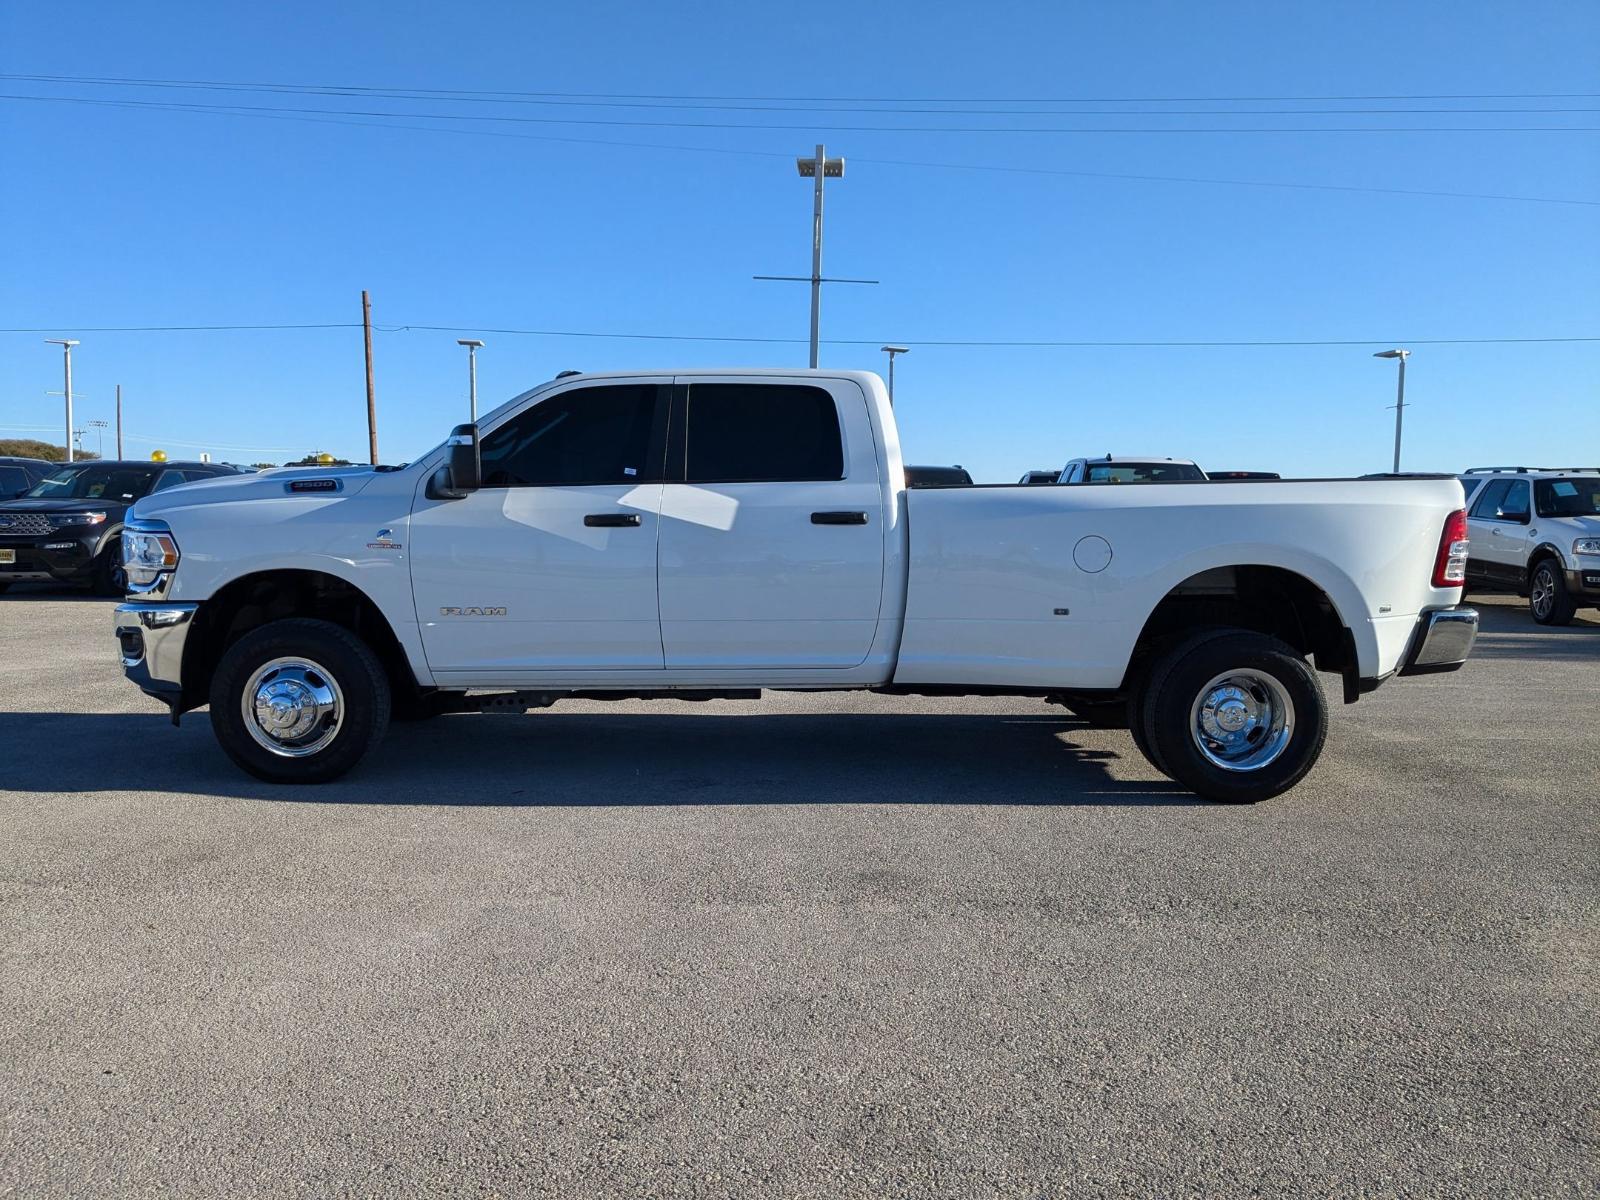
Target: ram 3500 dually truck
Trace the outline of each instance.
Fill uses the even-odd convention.
[[[761,689],[868,689],[901,694],[1015,694],[1053,698],[1100,724],[1125,723],[1150,763],[1197,794],[1221,801],[1259,801],[1293,786],[1317,761],[1328,721],[1317,670],[1338,674],[1348,703],[1392,676],[1457,669],[1471,650],[1478,615],[1459,606],[1467,547],[1460,486],[1453,477],[1043,488],[1010,485],[907,489],[894,417],[880,379],[866,372],[740,370],[566,376],[524,393],[405,467],[286,470],[200,483],[140,500],[122,535],[131,596],[114,616],[126,675],[178,715],[206,703],[220,744],[242,769],[273,782],[325,782],[350,770],[379,744],[391,719],[486,707],[539,707],[567,697],[754,698]]]

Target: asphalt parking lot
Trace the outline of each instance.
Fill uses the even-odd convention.
[[[1224,1194],[1593,1196],[1600,1188],[1600,620],[1543,630],[1512,597],[1473,597],[1487,614],[1476,657],[1461,673],[1395,682],[1334,717],[1327,754],[1305,785],[1255,809],[1200,804],[1151,772],[1123,733],[1094,730],[1037,701],[775,695],[760,704],[572,704],[524,717],[457,716],[393,730],[380,758],[347,781],[308,791],[260,784],[233,770],[201,713],[174,729],[117,668],[108,602],[18,587],[0,608],[0,1195],[1037,1196]]]

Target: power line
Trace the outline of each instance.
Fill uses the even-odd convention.
[[[402,92],[437,98],[482,97],[528,99],[750,102],[846,104],[897,103],[949,104],[1214,103],[1415,101],[1436,100],[1546,100],[1589,99],[1600,97],[1600,93],[1470,93],[1224,96],[1124,96],[999,98],[991,97],[749,96],[720,94],[620,93],[404,88],[343,84],[306,84],[22,74],[0,74],[0,79],[85,85],[162,86],[216,89],[306,91],[366,95]]]
[[[1436,133],[1600,133],[1600,126],[1551,125],[1543,126],[1191,126],[1175,128],[1124,126],[957,126],[843,124],[819,121],[795,124],[701,121],[645,121],[608,118],[545,117],[342,109],[302,108],[259,105],[216,105],[187,102],[123,100],[109,101],[94,98],[0,94],[0,100],[128,107],[172,111],[267,113],[547,125],[574,125],[588,127],[729,130],[785,132],[806,131],[940,134],[1125,135],[1199,135],[1339,133],[1344,134]]]
[[[475,92],[449,92],[409,89],[354,88],[338,85],[250,84],[164,80],[127,80],[0,74],[0,79],[81,86],[105,86],[276,95],[298,95],[433,101],[437,102],[596,108],[623,108],[668,111],[807,112],[908,115],[1052,116],[1069,115],[1276,115],[1513,114],[1524,113],[1557,114],[1591,113],[1599,110],[1587,107],[1471,107],[1288,109],[1122,109],[1074,110],[1058,108],[996,108],[995,103],[1159,103],[1156,99],[1079,101],[991,102],[989,108],[949,107],[953,103],[977,103],[969,101],[869,101],[875,107],[821,107],[817,104],[839,105],[846,101],[793,102],[781,101],[775,103],[638,99],[584,99]],[[941,103],[943,107],[885,107],[891,103],[908,104]],[[1243,102],[1224,97],[1214,103]]]
[[[1388,345],[1398,342],[1423,345],[1543,344],[1600,342],[1600,336],[1409,338],[1391,336],[1373,339],[1106,340],[995,340],[907,339],[913,346],[935,348],[1156,348],[1300,347]],[[666,334],[608,331],[542,329],[456,325],[407,324],[373,327],[381,333],[429,332],[450,333],[466,332],[547,337],[705,343],[759,344],[808,344],[808,338],[752,336]],[[30,333],[55,332],[65,328],[84,333],[115,332],[172,332],[334,329],[361,328],[359,322],[318,324],[192,325],[89,327],[63,325],[33,328],[3,328],[0,333]],[[821,339],[827,344],[843,346],[878,345],[883,338]]]
[[[1600,201],[1509,194],[1233,179],[1214,177],[1185,177],[892,159],[852,156],[853,161],[869,164],[1002,173],[1174,183],[1483,200],[1592,207],[1600,206]],[[272,112],[235,111],[224,106],[211,110],[151,102],[148,106],[136,106],[136,111],[162,110],[199,115],[216,115],[434,134],[504,138],[579,145],[766,158],[791,159],[791,153],[722,147],[697,146],[436,126],[419,126]],[[83,102],[107,107],[130,108],[129,102],[109,100]]]

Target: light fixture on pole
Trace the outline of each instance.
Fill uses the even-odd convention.
[[[97,458],[103,459],[103,432],[109,426],[109,422],[103,419],[95,419],[87,422],[87,426],[96,430],[97,436]]]
[[[470,420],[475,423],[477,419],[477,391],[475,357],[477,349],[482,348],[485,343],[480,340],[472,339],[457,339],[457,344],[467,348],[469,357],[469,392]]]
[[[1401,446],[1405,389],[1406,361],[1412,351],[1397,348],[1375,353],[1376,358],[1399,360],[1397,402],[1395,406],[1396,418],[1393,465],[1393,473],[1398,474],[1400,469]]]
[[[892,408],[894,397],[894,377],[895,357],[900,354],[908,353],[911,349],[905,346],[885,345],[881,349],[888,357],[888,397]]]
[[[73,445],[73,406],[71,352],[73,347],[81,344],[76,339],[45,339],[46,343],[63,346],[64,359],[64,378],[66,453],[68,462],[75,461]]]
[[[809,366],[814,369],[819,366],[819,347],[821,284],[826,283],[877,284],[878,280],[827,278],[822,275],[823,217],[824,178],[843,178],[846,161],[842,158],[827,158],[824,145],[818,143],[813,157],[795,159],[799,176],[813,180],[812,271],[809,277],[759,275],[752,277],[759,280],[798,281],[811,283]]]

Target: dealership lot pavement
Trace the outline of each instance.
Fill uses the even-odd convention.
[[[1151,773],[1123,733],[1091,730],[1038,701],[775,695],[760,704],[572,704],[524,717],[458,716],[393,730],[379,760],[343,782],[310,791],[259,784],[232,769],[199,713],[175,729],[119,676],[106,602],[19,587],[0,604],[0,1196],[378,1194],[803,1196],[1193,1194],[1595,1195],[1600,1178],[1600,621],[1542,630],[1511,597],[1473,597],[1487,615],[1477,655],[1462,673],[1396,682],[1335,715],[1327,754],[1307,784],[1256,809],[1202,805]]]

